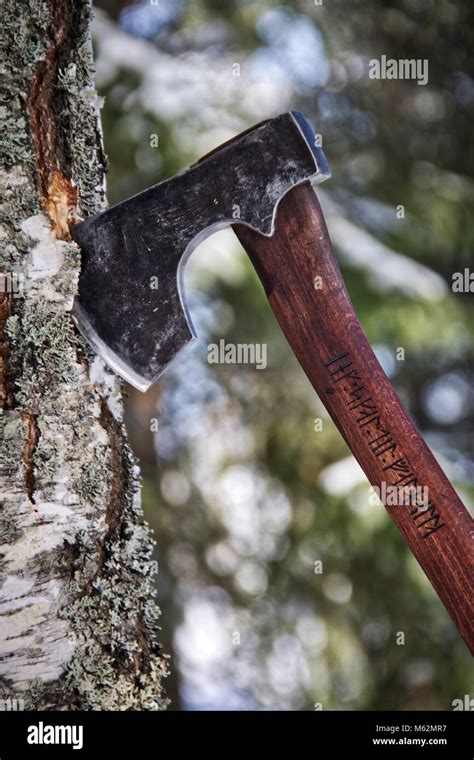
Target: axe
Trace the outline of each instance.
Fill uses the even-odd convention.
[[[322,212],[312,186],[330,177],[330,170],[310,124],[300,112],[292,111],[261,123],[225,143],[184,172],[74,226],[71,234],[82,250],[82,269],[73,314],[82,333],[113,370],[141,391],[145,391],[183,348],[196,339],[183,294],[183,269],[190,254],[203,239],[218,229],[231,225],[254,265],[280,326],[298,360],[371,484],[377,488],[389,513],[470,648],[474,652],[471,540],[473,536],[473,521],[402,404],[376,358],[355,313],[334,256]]]

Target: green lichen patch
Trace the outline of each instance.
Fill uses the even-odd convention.
[[[23,467],[22,458],[24,439],[24,432],[23,423],[20,415],[15,413],[0,413],[0,478],[9,478],[10,482],[15,482],[19,491],[22,487],[23,475]],[[21,533],[16,520],[16,505],[8,500],[1,500],[0,505],[0,546],[14,542]]]
[[[67,704],[69,709],[156,710],[164,709],[168,703],[163,695],[161,682],[167,673],[167,664],[157,643],[159,611],[153,601],[153,582],[154,564],[151,559],[152,541],[147,527],[141,520],[132,499],[126,505],[120,529],[104,544],[102,535],[85,531],[78,534],[74,546],[69,548],[66,571],[72,571],[72,576],[67,586],[60,615],[70,621],[72,630],[80,642],[64,676],[54,685],[55,693],[48,696],[49,687],[44,687],[35,695],[44,703],[50,700],[57,704]]]
[[[106,498],[110,485],[111,474],[108,465],[110,453],[107,446],[100,445],[95,448],[87,466],[83,468],[79,476],[72,484],[72,489],[82,500],[93,504],[99,502],[103,503]]]
[[[21,454],[23,446],[23,424],[21,418],[18,414],[8,414],[0,411],[0,439],[2,442],[0,449],[0,466],[2,473],[15,471],[18,467],[18,462],[21,461]]]
[[[12,340],[12,366],[17,388],[15,393],[16,403],[20,406],[33,406],[37,409],[44,406],[60,393],[59,385],[73,382],[75,378],[75,352],[77,341],[71,321],[61,308],[49,303],[34,302],[25,304],[21,312],[20,319],[14,322],[14,332],[9,333]]]

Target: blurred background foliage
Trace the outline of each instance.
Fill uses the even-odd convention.
[[[452,700],[472,691],[472,664],[467,648],[382,507],[370,504],[368,484],[296,362],[274,320],[252,268],[230,230],[214,234],[191,256],[186,275],[187,296],[199,340],[145,396],[129,388],[126,423],[142,468],[144,507],[156,534],[163,646],[173,660],[167,686],[173,709],[313,709],[320,703],[324,709],[451,709]],[[386,371],[465,502],[473,503],[472,418],[472,294],[452,292],[452,275],[469,267],[474,231],[473,139],[474,89],[472,55],[474,33],[469,1],[407,0],[392,2],[294,0],[285,4],[270,0],[159,0],[155,2],[96,1],[95,44],[98,92],[106,98],[102,114],[106,150],[109,156],[108,195],[112,204],[177,172],[228,137],[262,119],[293,108],[302,110],[319,131],[334,177],[318,190],[353,303]],[[207,345],[223,338],[232,343],[267,343],[268,368],[207,364]],[[429,82],[369,79],[368,61],[381,57],[429,59]],[[405,350],[405,360],[396,360],[399,347]]]

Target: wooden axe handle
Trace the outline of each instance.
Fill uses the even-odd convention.
[[[270,304],[293,351],[371,484],[379,489],[387,510],[451,616],[470,649],[474,651],[472,576],[472,553],[473,521],[397,396],[373,352],[354,311],[333,252],[320,206],[310,184],[305,183],[292,189],[279,204],[275,234],[270,239],[240,224],[234,224],[233,229],[249,256],[262,282]],[[392,507],[394,490],[400,496],[405,486],[405,502]],[[427,502],[420,498],[420,493],[427,493]],[[419,489],[417,499],[413,488]]]

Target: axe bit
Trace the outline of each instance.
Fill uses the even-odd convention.
[[[82,251],[82,269],[73,312],[80,330],[111,368],[138,389],[144,392],[184,347],[196,338],[183,296],[183,268],[190,253],[202,240],[216,230],[231,225],[248,254],[263,285],[270,304],[295,355],[371,484],[377,488],[386,508],[470,648],[474,652],[472,573],[473,521],[408,414],[376,359],[352,306],[332,249],[321,209],[311,185],[330,177],[329,165],[316,143],[314,130],[301,113],[293,111],[261,123],[222,145],[189,169],[73,227],[72,234]],[[151,288],[151,277],[158,277],[158,289]]]

